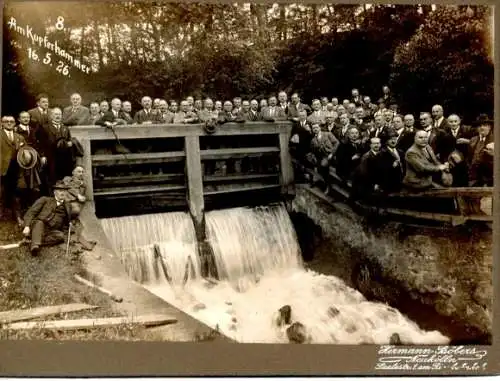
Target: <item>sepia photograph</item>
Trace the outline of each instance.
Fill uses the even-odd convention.
[[[237,352],[242,344],[285,344],[282,349],[304,347],[377,346],[378,357],[367,366],[383,372],[485,372],[488,366],[486,351],[473,348],[493,345],[494,58],[494,9],[491,5],[292,3],[125,1],[5,1],[3,8],[0,156],[0,339],[13,343],[30,340],[60,342],[208,343],[203,348],[231,343]]]

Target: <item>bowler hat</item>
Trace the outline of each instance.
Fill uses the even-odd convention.
[[[20,147],[17,154],[17,161],[20,167],[24,169],[32,169],[37,164],[38,158],[38,153],[33,147],[24,145],[24,146]]]
[[[65,181],[60,180],[58,181],[57,181],[53,187],[54,189],[67,190],[71,188],[64,182]]]
[[[490,118],[487,114],[480,114],[476,120],[476,121],[472,124],[477,126],[486,124],[488,125],[492,125],[494,124],[494,120]]]

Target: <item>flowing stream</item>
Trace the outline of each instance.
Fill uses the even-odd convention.
[[[220,281],[202,279],[194,228],[189,214],[182,212],[102,219],[101,223],[116,251],[121,254],[122,261],[130,277],[161,298],[199,320],[239,342],[252,343],[286,343],[299,332],[300,341],[311,343],[346,344],[388,344],[396,333],[403,344],[447,344],[450,340],[437,331],[426,332],[396,310],[384,304],[367,301],[361,293],[349,287],[339,278],[306,270],[303,265],[300,250],[292,223],[283,205],[252,208],[238,208],[208,212],[206,216],[207,234],[213,250]],[[285,317],[279,310],[285,305],[292,315]]]

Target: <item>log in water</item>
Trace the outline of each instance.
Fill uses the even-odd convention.
[[[206,216],[208,238],[213,248],[220,281],[212,282],[201,278],[194,231],[189,215],[185,213],[174,213],[105,219],[101,221],[116,250],[120,252],[130,276],[152,292],[178,308],[239,342],[268,343],[298,342],[340,344],[389,344],[396,333],[403,344],[447,344],[450,340],[437,331],[425,332],[396,310],[384,304],[367,301],[361,293],[347,286],[339,278],[304,270],[300,250],[292,223],[283,205],[253,208],[240,208],[209,212]],[[279,311],[283,306],[290,315],[284,324]]]

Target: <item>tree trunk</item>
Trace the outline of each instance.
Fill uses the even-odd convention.
[[[98,26],[97,21],[94,20],[93,25],[94,33],[94,37],[96,42],[98,58],[99,69],[101,69],[104,67],[103,58],[103,54],[99,29],[99,24]]]

